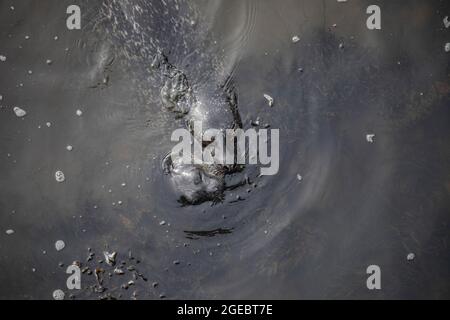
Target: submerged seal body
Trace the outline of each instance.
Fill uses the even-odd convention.
[[[237,107],[237,97],[230,78],[221,79],[221,75],[208,77],[197,70],[188,75],[171,63],[163,51],[178,57],[195,53],[195,57],[188,58],[192,64],[206,60],[207,74],[216,72],[216,58],[209,54],[205,48],[199,48],[197,43],[205,43],[206,32],[198,29],[193,21],[199,19],[191,2],[177,1],[173,6],[164,2],[138,0],[110,1],[101,7],[109,35],[125,54],[128,60],[149,64],[150,78],[156,82],[161,80],[160,97],[164,107],[174,113],[177,119],[182,119],[186,128],[192,132],[192,138],[202,142],[202,135],[193,131],[193,123],[202,122],[203,131],[210,129],[224,130],[241,128],[242,124]],[[199,165],[184,163],[176,157],[168,156],[163,160],[163,167],[176,191],[180,194],[180,202],[187,204],[197,204],[207,201],[219,201],[226,189],[225,176],[235,171],[238,166],[227,166],[219,164]],[[193,17],[190,19],[177,19],[173,17]],[[145,70],[146,79],[149,70]],[[176,33],[177,39],[171,38]],[[207,147],[206,142],[202,148]]]
[[[152,63],[152,67],[162,70],[162,74],[167,78],[161,92],[161,99],[165,107],[175,113],[184,120],[186,128],[190,130],[192,138],[200,142],[203,148],[217,141],[203,141],[204,132],[211,129],[222,131],[229,130],[234,130],[242,128],[242,123],[237,104],[238,98],[230,77],[221,85],[217,85],[213,82],[198,86],[195,91],[189,83],[186,75],[168,62],[168,58],[159,52]],[[171,176],[172,183],[180,196],[179,202],[183,204],[198,204],[208,201],[218,202],[223,199],[223,193],[226,189],[224,176],[237,171],[239,167],[232,165],[225,165],[220,163],[204,164],[192,164],[184,163],[181,158],[169,154],[164,160],[163,164],[165,173]],[[202,131],[198,132],[194,130],[194,123],[201,123]]]

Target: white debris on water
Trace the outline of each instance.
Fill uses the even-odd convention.
[[[18,107],[14,107],[13,110],[17,117],[21,118],[26,116],[26,111]]]
[[[0,95],[0,101],[4,100],[3,99],[3,97],[4,96]]]
[[[444,48],[445,50],[445,52],[450,52],[450,43],[446,43]]]
[[[84,113],[80,110],[77,110],[76,113],[77,116],[81,117],[83,114]]]
[[[0,60],[1,62],[5,62],[7,60],[6,56],[2,55],[0,55]]]
[[[297,179],[298,181],[302,181],[303,179],[303,177],[299,174],[297,174]]]
[[[264,98],[268,101],[269,106],[272,107],[274,104],[274,100],[270,95],[266,94],[264,94]]]
[[[46,125],[49,129],[51,127],[51,123],[49,122],[47,122]]]
[[[74,148],[70,145],[66,146],[66,148],[67,151],[72,151],[73,149]]]
[[[409,253],[407,256],[407,260],[410,261],[414,260],[415,258],[415,254],[413,253]]]
[[[53,63],[52,60],[48,59],[47,58],[46,63],[47,65],[51,65]]]
[[[11,229],[7,230],[6,229],[6,234],[9,235],[11,235],[15,233],[15,231]]]
[[[450,27],[450,23],[449,18],[447,15],[443,20],[443,21],[445,28],[449,28]]]
[[[114,270],[114,274],[119,275],[124,275],[124,271],[123,270],[119,268],[115,268]]]
[[[296,35],[292,37],[292,42],[295,43],[296,43],[300,41],[300,37]]]
[[[53,299],[56,300],[64,300],[65,296],[65,294],[62,290],[58,289],[53,292]]]
[[[366,137],[367,142],[372,143],[374,143],[375,134],[367,134]]]
[[[108,265],[113,266],[114,266],[116,262],[117,252],[110,253],[106,251],[104,252],[103,252],[105,259],[105,261]]]
[[[63,183],[65,180],[65,176],[63,172],[61,171],[57,171],[55,174],[55,178],[58,183]]]
[[[65,244],[64,241],[60,240],[58,240],[57,242],[56,240],[55,247],[57,251],[61,251],[65,248]]]
[[[160,226],[164,226],[166,224],[166,220],[165,222],[164,220],[160,222]]]

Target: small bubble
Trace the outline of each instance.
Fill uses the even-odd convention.
[[[65,176],[63,172],[61,171],[57,171],[55,174],[55,178],[58,183],[63,183],[65,180]]]
[[[65,244],[64,241],[60,240],[58,240],[57,242],[56,240],[55,247],[57,251],[61,251],[65,248]]]
[[[54,300],[64,300],[65,296],[65,294],[62,290],[58,289],[53,292],[53,296]]]
[[[274,100],[270,95],[266,94],[264,94],[264,97],[267,101],[270,107],[272,107],[274,104]]]
[[[26,111],[18,107],[14,107],[14,109],[13,110],[17,117],[21,118],[26,116],[27,115]]]
[[[370,143],[374,143],[375,134],[367,134],[366,137],[366,141]]]

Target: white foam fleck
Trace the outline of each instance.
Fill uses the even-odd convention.
[[[374,143],[375,134],[367,134],[366,137],[367,142],[372,143]]]
[[[65,296],[65,294],[62,290],[58,289],[53,292],[53,299],[56,300],[64,300]]]
[[[18,107],[14,107],[14,109],[13,110],[17,117],[21,118],[26,116],[26,111]]]
[[[443,20],[443,21],[445,28],[449,28],[450,26],[450,21],[448,20],[449,18],[447,15]]]
[[[61,171],[57,171],[55,174],[55,178],[58,183],[63,183],[65,180],[65,176],[63,172]]]
[[[59,251],[63,250],[65,248],[65,244],[64,241],[60,240],[58,240],[57,242],[56,240],[55,247],[57,251]]]
[[[264,98],[268,101],[269,106],[272,107],[274,104],[274,100],[270,95],[266,94],[264,94]]]

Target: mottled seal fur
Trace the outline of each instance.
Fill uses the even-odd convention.
[[[193,138],[202,143],[203,148],[215,141],[205,142],[201,139],[204,132],[209,129],[223,130],[232,129],[236,130],[242,128],[242,123],[238,108],[238,99],[232,80],[229,76],[222,85],[218,85],[213,82],[201,86],[194,92],[185,74],[169,63],[167,57],[159,51],[152,63],[152,68],[161,70],[166,80],[161,91],[161,99],[165,107],[175,113],[184,120],[186,128],[190,130]],[[170,175],[172,182],[180,196],[180,202],[184,204],[198,204],[208,201],[218,202],[223,199],[223,193],[226,188],[224,176],[235,172],[240,168],[234,165],[212,164],[185,164],[179,157],[174,158],[170,153],[163,161],[163,166],[166,174]],[[202,122],[202,133],[194,132],[194,122]]]

